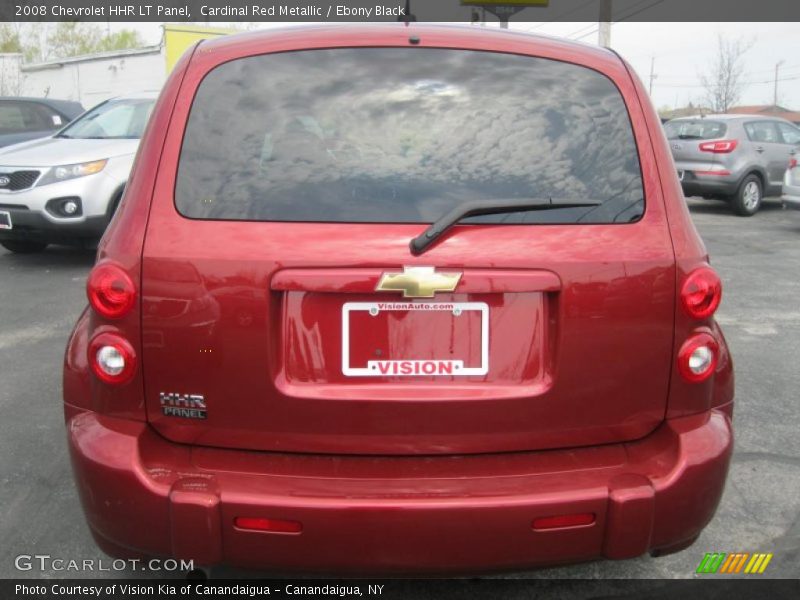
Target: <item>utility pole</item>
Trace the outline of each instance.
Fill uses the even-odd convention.
[[[651,64],[649,80],[649,94],[652,98],[653,87],[653,83],[657,76],[654,72],[654,63],[655,59],[653,55],[651,58]]]
[[[602,47],[611,47],[611,28],[612,6],[612,0],[601,0],[599,10],[598,37],[598,44]]]
[[[778,75],[780,66],[786,61],[782,60],[775,64],[774,92],[773,101],[773,107],[777,106],[778,102]]]

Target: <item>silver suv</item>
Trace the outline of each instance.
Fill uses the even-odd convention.
[[[144,93],[108,100],[98,105],[50,137],[25,142],[0,149],[0,245],[13,253],[38,253],[51,243],[93,246],[102,235],[120,201],[139,143],[155,100],[155,94]]]
[[[728,200],[736,213],[743,216],[752,216],[759,209],[763,196],[780,194],[784,174],[788,164],[800,147],[800,129],[788,121],[776,118],[748,115],[709,115],[669,120],[664,126],[685,195]]]

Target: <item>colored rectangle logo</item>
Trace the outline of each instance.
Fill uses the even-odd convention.
[[[773,553],[748,553],[742,552],[736,553],[732,553],[714,552],[716,553],[706,553],[697,568],[695,573],[702,574],[763,574],[773,557]]]

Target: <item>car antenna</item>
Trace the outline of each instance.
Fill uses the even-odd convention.
[[[404,14],[404,16],[398,16],[398,21],[404,21],[407,27],[410,21],[416,22],[416,16],[411,13],[410,0],[406,0]]]

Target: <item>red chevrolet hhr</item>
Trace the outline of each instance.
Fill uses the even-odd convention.
[[[725,340],[714,319],[722,288],[690,218],[660,122],[631,66],[610,50],[552,39],[466,27],[396,24],[300,27],[200,42],[174,68],[152,114],[120,209],[104,238],[87,284],[89,304],[73,331],[65,357],[64,396],[69,449],[86,518],[98,545],[113,556],[173,556],[198,564],[334,572],[468,572],[674,552],[691,544],[712,518],[722,493],[732,449],[733,370]]]

